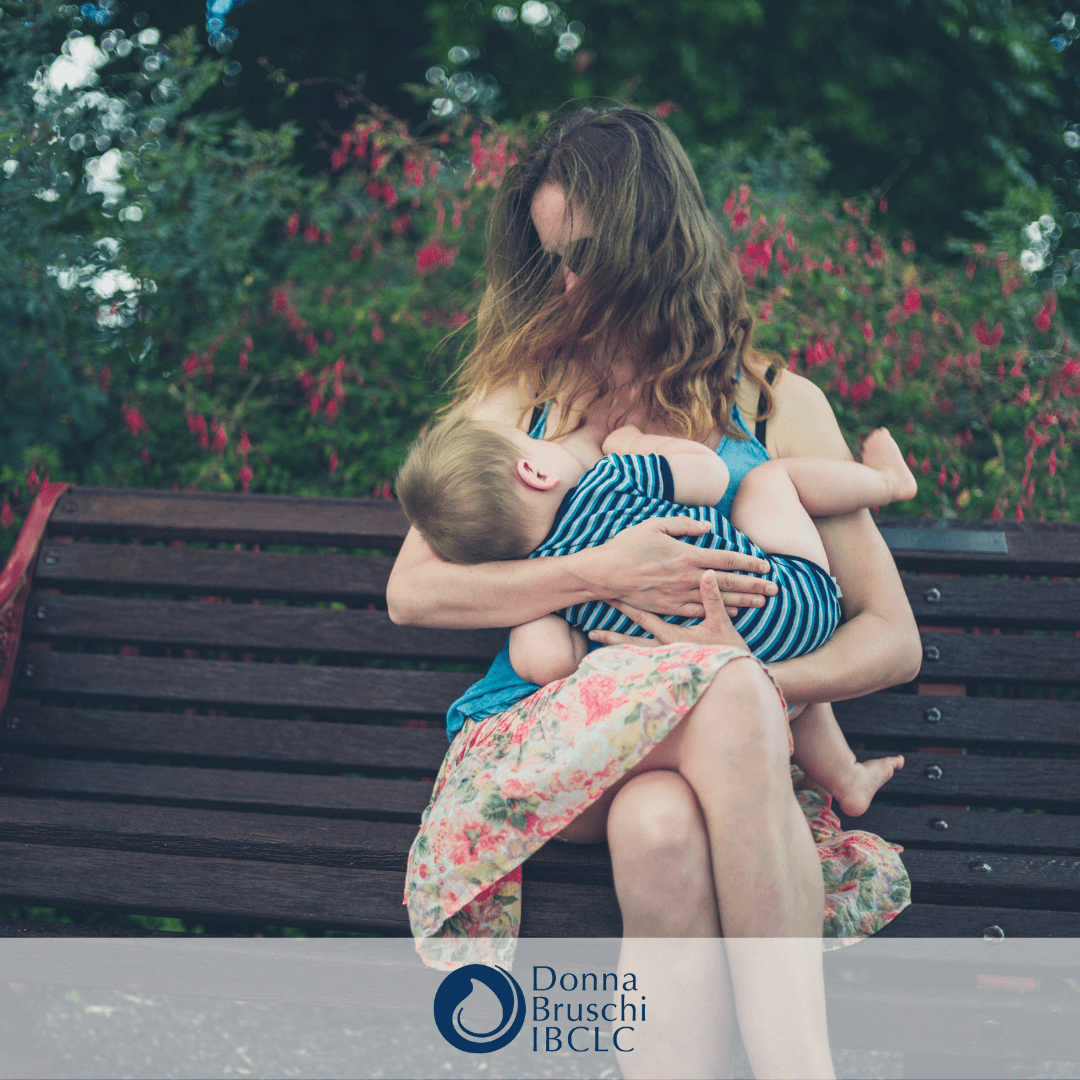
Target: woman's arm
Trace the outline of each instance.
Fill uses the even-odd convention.
[[[833,572],[841,588],[846,621],[823,647],[807,655],[769,665],[790,704],[843,700],[912,680],[921,666],[921,645],[917,627],[892,556],[867,510],[852,514],[815,520]],[[770,457],[814,456],[852,460],[851,455],[826,397],[812,382],[786,371],[776,385],[776,413],[768,420],[767,433]]]
[[[680,542],[676,537],[708,532],[707,524],[680,517],[651,520],[623,531],[607,544],[565,556],[470,565],[451,564],[439,559],[418,533],[410,528],[386,585],[390,619],[399,624],[452,628],[516,626],[581,602],[619,598],[660,613],[701,617],[699,583],[703,570],[715,569],[727,603],[734,607],[761,606],[764,594],[776,591],[772,582],[744,575],[765,572],[767,564],[739,553],[707,549]],[[470,411],[473,417],[518,425],[523,397],[515,387],[493,393]]]

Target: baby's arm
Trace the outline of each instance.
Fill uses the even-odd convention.
[[[690,440],[645,434],[631,424],[615,429],[605,440],[601,448],[604,454],[644,455],[657,454],[665,458],[671,470],[674,484],[674,501],[688,506],[701,506],[714,505],[720,501],[728,485],[729,474],[726,466],[717,454],[704,445]]]
[[[588,651],[588,642],[584,635],[556,614],[550,614],[511,629],[509,641],[509,653],[512,666],[520,677],[541,686],[566,677],[573,673]]]

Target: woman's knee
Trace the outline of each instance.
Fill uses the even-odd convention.
[[[615,798],[608,816],[608,836],[615,882],[626,936],[713,936],[719,929],[707,834],[701,810],[691,788],[679,774],[666,770],[654,770],[630,779]]]
[[[788,735],[787,716],[777,689],[765,669],[753,658],[731,660],[719,672],[694,709],[695,727],[714,727],[709,743],[718,749],[724,744],[743,743],[753,746],[770,747],[775,743],[786,746]]]
[[[682,855],[695,846],[707,851],[707,838],[700,808],[691,787],[681,775],[671,770],[661,769],[646,772],[630,779],[615,796],[608,813],[607,831],[613,859],[618,858],[625,850],[637,858],[659,857],[665,854]]]

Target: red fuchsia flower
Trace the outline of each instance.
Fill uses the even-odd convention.
[[[771,315],[773,311],[773,305],[771,301],[765,301],[758,310],[757,315],[758,320],[764,323],[769,323]]]
[[[977,266],[974,260],[967,260],[965,263],[965,274],[969,280],[973,279]]]
[[[358,261],[361,257],[362,251],[359,244],[355,244],[350,250],[350,256],[353,261]]]
[[[239,355],[238,365],[241,372],[245,371],[247,367],[249,358],[247,351],[241,351]]]
[[[913,314],[921,310],[922,303],[920,294],[918,288],[912,287],[907,290],[904,296],[903,305],[904,312],[909,315]]]
[[[909,255],[914,253],[916,246],[914,241],[910,236],[906,236],[902,239],[901,246],[901,250],[904,255]]]
[[[730,216],[731,227],[737,232],[742,230],[750,223],[750,212],[743,206],[739,206]]]
[[[226,429],[224,425],[219,425],[215,433],[212,445],[212,449],[215,453],[222,454],[228,443],[228,437]]]
[[[736,200],[736,191],[733,190],[724,204],[722,208],[724,215],[730,215],[735,206]]]
[[[246,464],[239,470],[239,477],[242,491],[246,493],[249,491],[250,484],[253,478],[253,470]]]
[[[785,241],[786,245],[789,250],[794,250],[796,243],[795,238],[792,232],[789,229],[785,234]]]
[[[469,320],[468,316],[462,312],[458,312],[450,315],[447,320],[447,326],[452,329],[466,325]]]
[[[771,247],[771,240],[766,240],[760,243],[748,243],[740,258],[740,268],[748,282],[752,283],[757,276],[766,274],[771,263],[772,258]]]
[[[917,467],[917,461],[912,451],[909,450],[906,456],[906,461],[909,467],[913,469]]]
[[[252,449],[247,430],[245,428],[242,432],[241,438],[238,444],[238,449],[241,454],[246,456]]]
[[[107,365],[103,367],[103,368],[99,376],[99,381],[102,391],[107,395],[109,394],[111,379],[111,368]]]
[[[861,329],[862,334],[867,344],[873,343],[874,338],[874,331],[870,321],[865,321]]]
[[[424,183],[424,172],[422,164],[414,157],[410,155],[406,157],[403,170],[406,183],[406,186],[421,188]]]
[[[851,386],[851,396],[853,401],[856,406],[860,405],[870,398],[877,384],[873,376],[869,374]]]
[[[331,423],[336,419],[338,412],[338,402],[336,398],[331,398],[327,403],[324,410],[327,422]]]
[[[315,355],[318,350],[318,343],[313,333],[309,332],[303,339],[303,342],[310,356],[311,355]]]
[[[981,316],[973,328],[973,333],[980,344],[986,347],[995,347],[1001,342],[1003,334],[1003,327],[1001,321],[997,322],[991,331],[988,327],[985,317]]]
[[[739,190],[739,202],[744,205],[748,200],[751,193],[750,187],[745,184],[741,184]]]
[[[782,275],[786,277],[790,270],[790,264],[783,249],[779,247],[775,253],[775,261],[780,270]]]
[[[1040,331],[1045,332],[1049,329],[1051,316],[1055,313],[1057,304],[1056,294],[1051,291],[1047,296],[1040,310],[1034,318],[1034,324]]]
[[[424,274],[438,266],[452,267],[459,250],[456,246],[452,248],[439,239],[434,239],[417,251],[416,263],[419,273]]]
[[[940,470],[937,482],[937,486],[940,488],[944,487],[947,481],[947,475],[945,465],[943,464]]]
[[[882,197],[878,205],[879,212],[883,214],[887,213],[888,207],[887,199],[884,197]]]
[[[1018,521],[1024,521],[1024,515],[1022,506],[1018,503],[1016,507],[1015,514],[1015,519]]]
[[[145,467],[149,467],[151,463],[151,456],[148,448],[144,446],[140,449],[139,455]]]
[[[931,465],[930,460],[928,454],[924,459],[921,465],[921,469],[924,474],[928,475],[931,469]]]
[[[387,159],[386,155],[377,150],[373,150],[370,160],[370,173],[374,175],[378,173]]]
[[[124,422],[131,436],[136,437],[141,434],[148,433],[149,429],[148,425],[141,413],[136,407],[130,406],[125,406],[121,409]]]
[[[1049,474],[1052,479],[1056,472],[1057,463],[1056,450],[1052,448],[1049,455],[1048,462]]]
[[[309,392],[313,383],[313,378],[310,372],[306,371],[302,371],[297,377],[302,389],[305,393]]]
[[[193,354],[185,358],[182,364],[182,369],[186,377],[192,377],[198,372],[200,365],[200,358]]]
[[[294,210],[288,219],[284,227],[285,235],[290,238],[294,237],[298,231],[299,221],[298,212]]]
[[[336,450],[331,453],[329,460],[329,472],[332,476],[335,473],[338,466],[338,461],[339,461],[337,452]]]
[[[305,227],[303,235],[304,240],[309,243],[314,243],[318,241],[321,232],[313,222],[309,222]]]
[[[385,338],[385,333],[380,325],[376,324],[373,328],[371,334],[372,340],[377,344],[382,343]]]
[[[317,393],[312,395],[309,401],[309,414],[313,419],[318,413],[321,406],[321,400],[320,395]]]
[[[41,482],[36,471],[36,466],[31,466],[27,476],[26,484],[28,491],[31,495],[35,493]]]
[[[411,223],[411,219],[409,213],[403,213],[391,223],[390,230],[392,235],[399,237],[404,236],[409,230]]]
[[[653,110],[658,117],[665,119],[675,113],[682,113],[682,108],[676,103],[668,99],[657,104]]]
[[[0,511],[0,525],[5,529],[9,528],[13,525],[14,517],[9,503],[6,499]]]
[[[844,246],[847,253],[853,256],[857,254],[858,250],[858,239],[854,236],[849,237]]]

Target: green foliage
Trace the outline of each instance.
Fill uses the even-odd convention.
[[[1072,149],[1062,141],[1078,117],[1074,26],[1059,20],[1061,8],[1044,2],[1012,4],[981,0],[886,0],[871,4],[801,4],[786,0],[669,0],[663,4],[621,0],[567,0],[531,26],[532,11],[500,3],[431,4],[425,9],[432,36],[426,55],[450,75],[491,73],[498,79],[504,116],[520,117],[577,98],[637,96],[647,102],[674,101],[682,108],[671,124],[687,145],[717,145],[737,137],[759,146],[770,128],[802,127],[828,149],[832,189],[850,195],[888,185],[894,214],[938,255],[948,234],[965,231],[963,212],[996,206],[1011,188],[1052,184],[1067,212],[1078,204]],[[559,51],[559,20],[573,20],[580,46]],[[461,64],[448,59],[454,46],[471,48],[475,54],[456,52]]]
[[[151,33],[124,50],[118,26],[95,35],[96,84],[46,89],[63,26],[54,5],[36,20],[0,19],[5,69],[0,98],[0,159],[16,163],[0,173],[0,379],[9,408],[0,421],[0,536],[8,547],[37,485],[47,477],[108,485],[384,496],[408,446],[443,402],[483,290],[482,235],[494,189],[528,135],[528,124],[497,124],[468,113],[413,128],[372,105],[335,141],[327,173],[304,178],[296,165],[293,127],[259,132],[224,114],[197,111],[222,62],[203,57],[190,30],[162,44]],[[696,151],[698,167],[715,212],[727,223],[760,314],[757,341],[825,388],[850,436],[887,423],[921,471],[922,489],[910,512],[1061,518],[1077,510],[1067,482],[1076,440],[1077,356],[1051,286],[1075,303],[1069,279],[1025,274],[1016,263],[1020,227],[1053,207],[1046,192],[1015,195],[979,220],[990,243],[956,242],[959,265],[942,267],[917,255],[910,237],[881,236],[882,212],[865,201],[838,206],[818,195],[829,161],[809,133],[796,130]],[[68,52],[89,47],[81,30],[69,37]],[[0,0],[8,15],[30,9]]]

